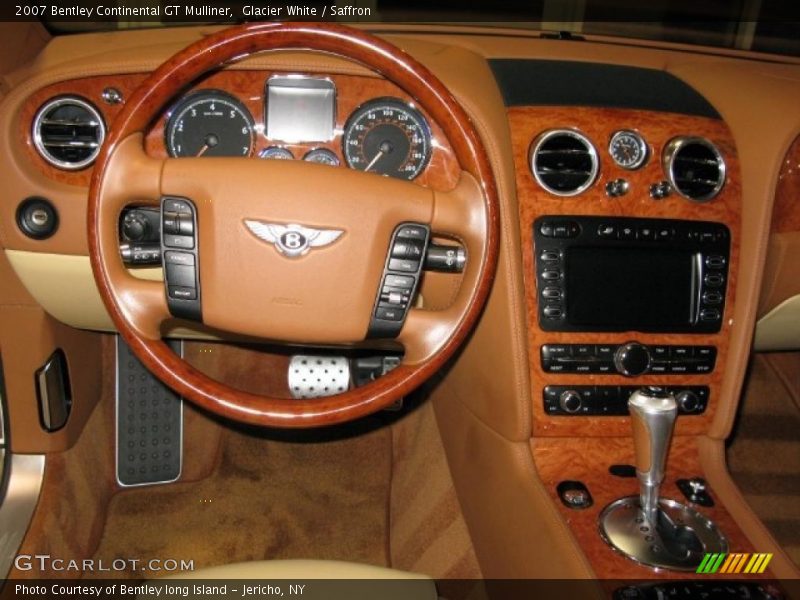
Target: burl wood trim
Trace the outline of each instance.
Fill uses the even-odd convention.
[[[702,434],[710,426],[719,400],[727,358],[735,301],[736,277],[738,271],[741,222],[741,191],[739,163],[731,133],[722,121],[699,117],[631,110],[570,107],[509,108],[509,114],[519,204],[533,408],[534,436],[629,436],[629,419],[625,417],[582,417],[548,416],[543,409],[542,392],[545,385],[708,385],[712,391],[709,406],[703,415],[679,417],[676,428],[677,435]],[[723,326],[719,334],[587,333],[545,332],[539,328],[532,225],[537,217],[548,214],[654,218],[718,221],[731,229],[731,252]],[[654,345],[714,345],[719,349],[714,373],[706,375],[651,375],[634,378],[611,375],[552,374],[543,372],[540,363],[540,347],[547,343],[620,344],[632,340]],[[593,142],[598,152],[600,168],[597,180],[588,190],[574,197],[560,198],[545,191],[533,178],[528,163],[529,146],[540,132],[553,128],[577,128]],[[702,136],[714,141],[727,163],[727,181],[721,193],[712,201],[702,204],[691,202],[674,193],[665,200],[655,201],[649,197],[649,185],[666,179],[660,160],[663,146],[676,135]],[[612,134],[619,129],[636,129],[650,145],[650,159],[644,167],[636,171],[627,171],[614,164],[606,148]],[[630,190],[626,196],[610,200],[605,194],[605,183],[622,177],[629,182]]]
[[[773,211],[772,230],[777,233],[788,233],[800,231],[800,137],[797,137],[790,147],[782,164],[777,186]]]
[[[438,371],[465,341],[478,317],[488,296],[496,270],[499,245],[499,201],[495,179],[486,151],[469,116],[448,89],[424,66],[396,46],[358,30],[330,23],[253,23],[230,28],[208,36],[176,54],[150,75],[130,98],[112,125],[93,172],[90,185],[87,222],[90,259],[100,295],[117,329],[140,360],[152,373],[187,399],[220,416],[257,425],[287,427],[312,427],[347,421],[377,411],[410,392]],[[483,249],[485,258],[476,268],[475,284],[466,296],[459,320],[448,324],[447,337],[433,357],[412,365],[404,363],[385,376],[372,383],[336,396],[300,402],[239,391],[205,376],[175,356],[163,341],[142,337],[116,301],[105,259],[101,232],[111,226],[101,209],[103,184],[109,176],[111,160],[121,143],[146,130],[171,98],[188,83],[233,58],[278,48],[293,49],[300,48],[332,53],[364,64],[406,91],[442,128],[463,171],[470,174],[481,186],[486,234]]]
[[[530,440],[536,467],[544,485],[590,563],[599,579],[695,579],[697,574],[665,571],[639,565],[616,552],[601,539],[599,532],[598,515],[610,503],[624,496],[638,495],[638,480],[634,478],[622,478],[611,475],[608,470],[613,464],[634,464],[633,438],[604,438],[563,439],[543,438]],[[673,438],[667,463],[666,477],[662,486],[661,495],[687,504],[687,500],[676,486],[677,479],[704,476],[694,438]],[[690,505],[716,523],[728,540],[730,552],[745,553],[757,552],[726,509],[720,497],[710,488],[710,493],[715,502],[714,508]],[[590,508],[579,510],[567,508],[559,499],[556,487],[563,480],[580,480],[587,486],[595,502]],[[773,578],[769,570],[764,574],[747,577]],[[725,575],[703,575],[725,579]]]
[[[228,93],[243,103],[253,117],[256,129],[253,157],[265,148],[275,145],[288,148],[297,160],[313,149],[326,148],[334,152],[340,161],[340,168],[347,168],[342,151],[343,130],[348,118],[356,108],[370,100],[382,97],[396,97],[408,102],[413,101],[410,95],[386,79],[353,75],[321,74],[333,80],[337,90],[335,136],[330,142],[319,143],[287,144],[268,140],[265,135],[264,105],[265,87],[268,79],[280,71],[248,70],[226,70],[212,73],[203,77],[191,87],[180,91],[172,106],[188,93],[201,90],[218,90]],[[43,104],[56,96],[77,95],[88,100],[101,112],[108,128],[125,104],[109,105],[102,98],[102,92],[107,86],[119,89],[126,101],[147,76],[143,74],[90,77],[59,82],[40,89],[28,98],[21,109],[18,130],[20,143],[32,164],[44,175],[58,182],[80,186],[88,186],[94,166],[76,171],[69,171],[56,168],[43,159],[33,144],[32,128],[34,117]],[[439,125],[423,110],[423,114],[430,125],[433,141],[431,159],[428,165],[415,180],[417,184],[442,191],[453,190],[458,180],[460,169],[450,144]],[[161,158],[168,157],[164,135],[168,110],[164,110],[147,130],[145,146],[149,156]]]

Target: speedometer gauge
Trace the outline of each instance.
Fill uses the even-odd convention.
[[[625,169],[632,170],[640,168],[646,162],[648,155],[648,147],[644,139],[638,133],[628,130],[621,130],[614,133],[609,143],[609,152],[614,161],[621,167]]]
[[[343,139],[343,151],[346,162],[351,168],[407,180],[416,178],[428,164],[432,153],[430,127],[422,114],[406,102],[393,98],[380,98],[368,102],[357,109],[350,117],[345,127]]]
[[[184,99],[171,111],[165,131],[165,137],[168,153],[174,157],[227,156],[248,156],[252,152],[254,140],[254,122],[250,113],[244,105],[229,94],[215,90],[205,90],[191,94]]]

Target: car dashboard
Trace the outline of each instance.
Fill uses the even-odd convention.
[[[541,39],[513,32],[481,35],[433,27],[406,31],[399,25],[382,32],[438,75],[468,112],[487,148],[501,199],[501,246],[497,278],[482,320],[460,358],[447,372],[437,413],[447,448],[482,447],[481,457],[451,452],[450,465],[476,547],[507,549],[479,554],[485,574],[530,573],[530,558],[517,550],[542,531],[489,510],[496,502],[487,480],[503,486],[508,511],[543,506],[558,534],[555,551],[568,555],[573,544],[582,549],[590,571],[605,579],[664,576],[615,554],[596,534],[598,512],[624,491],[635,494],[635,479],[610,475],[609,467],[632,462],[626,401],[632,390],[644,386],[666,387],[680,399],[668,494],[682,498],[677,480],[703,475],[715,492],[732,499],[707,510],[739,552],[758,552],[764,537],[729,482],[717,444],[731,429],[757,318],[783,322],[800,290],[790,276],[800,228],[796,203],[800,75],[797,65],[733,53],[691,54],[685,48],[601,39],[580,42]],[[150,157],[243,156],[250,160],[316,161],[333,169],[370,170],[440,192],[456,189],[461,168],[442,129],[402,88],[357,64],[336,57],[293,51],[256,56],[203,77],[166,107],[143,136]],[[59,321],[85,331],[114,330],[99,298],[87,259],[86,196],[92,173],[91,159],[126,100],[160,62],[207,29],[193,27],[172,38],[165,32],[129,32],[114,50],[93,55],[64,38],[4,97],[0,125],[6,161],[0,168],[6,191],[0,203],[2,242],[11,266],[35,301]],[[48,198],[59,218],[58,231],[41,238],[18,226],[20,201],[30,198]],[[32,408],[11,414],[30,435],[17,442],[22,450],[66,449],[80,430],[80,419],[50,437],[22,423],[37,420]],[[157,243],[158,224],[131,209],[120,215],[120,244]],[[460,278],[428,274],[419,292],[429,310],[445,309],[457,294]],[[593,504],[582,511],[564,503],[557,486],[564,480],[582,481],[593,491]],[[87,115],[84,127],[64,142],[58,120],[67,100]],[[225,339],[224,334],[178,320],[169,335],[182,338]],[[136,277],[160,279],[160,255],[129,265]],[[780,332],[757,337],[764,348],[780,346]],[[521,479],[540,479],[543,493],[513,484]],[[92,386],[92,376],[77,374],[76,386]],[[770,294],[759,300],[762,276]],[[531,464],[514,459],[523,448]],[[108,34],[93,34],[100,48]]]

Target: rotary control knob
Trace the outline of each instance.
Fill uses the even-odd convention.
[[[696,393],[689,390],[680,391],[676,396],[676,402],[683,412],[690,413],[697,411],[700,405],[700,401]]]
[[[582,399],[580,394],[573,390],[567,390],[560,395],[559,404],[563,411],[572,414],[576,413],[582,408]]]
[[[129,241],[137,242],[147,239],[150,232],[150,226],[145,216],[134,210],[127,213],[124,218],[122,229],[123,236]]]
[[[648,348],[640,343],[634,342],[630,342],[619,347],[614,356],[614,363],[615,367],[620,374],[631,377],[638,376],[647,373],[650,369],[652,357]]]

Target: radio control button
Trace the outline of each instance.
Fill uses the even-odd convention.
[[[545,269],[542,273],[542,279],[549,281],[557,280],[561,278],[561,271],[558,269]]]
[[[637,239],[642,240],[654,240],[656,237],[656,232],[654,228],[647,226],[639,226],[637,230]]]
[[[693,356],[693,348],[690,346],[672,346],[671,348],[670,355],[673,360],[679,359],[684,359],[689,358]]]
[[[668,369],[669,363],[665,362],[655,362],[651,364],[649,371],[651,373],[658,374],[662,374],[667,373]]]
[[[700,320],[708,322],[712,321],[716,321],[721,318],[720,311],[716,309],[705,309],[700,311]]]
[[[542,292],[542,297],[546,299],[558,299],[562,297],[562,292],[560,288],[554,287],[545,287]]]
[[[548,318],[557,319],[563,317],[563,311],[561,307],[553,305],[549,305],[544,307],[543,314]]]
[[[556,261],[560,259],[560,254],[558,251],[550,250],[543,250],[539,258],[544,261]]]
[[[635,229],[631,226],[624,226],[619,229],[619,236],[618,236],[620,240],[631,240],[635,238],[636,234]]]
[[[613,361],[614,354],[616,350],[616,347],[612,345],[597,345],[595,348],[595,353],[598,358],[605,359]]]
[[[611,224],[601,224],[598,228],[597,233],[598,237],[611,239],[615,239],[617,235],[617,231],[615,225]]]
[[[595,345],[572,345],[572,356],[578,358],[593,358],[595,355]]]
[[[696,346],[694,349],[695,356],[702,358],[709,358],[714,359],[716,356],[716,347],[712,346]]]
[[[645,346],[636,342],[631,342],[619,347],[615,353],[614,364],[618,372],[626,376],[638,376],[648,372],[651,366],[652,358],[649,349]]]
[[[669,346],[651,346],[650,350],[654,360],[660,361],[664,361],[669,359],[670,354],[670,350]]]
[[[717,287],[721,286],[724,282],[724,278],[722,274],[718,273],[710,273],[705,275],[704,280],[705,284],[711,287]]]
[[[563,358],[567,358],[571,356],[571,347],[568,345],[557,345],[549,344],[541,346],[541,354],[542,360]]]
[[[674,239],[676,234],[674,229],[670,227],[659,227],[655,232],[656,240],[661,241],[670,241]]]
[[[707,243],[714,242],[716,238],[715,232],[710,231],[703,231],[699,233],[699,241],[702,243]]]
[[[705,292],[702,297],[703,303],[711,305],[716,305],[722,303],[722,294],[719,292]]]

